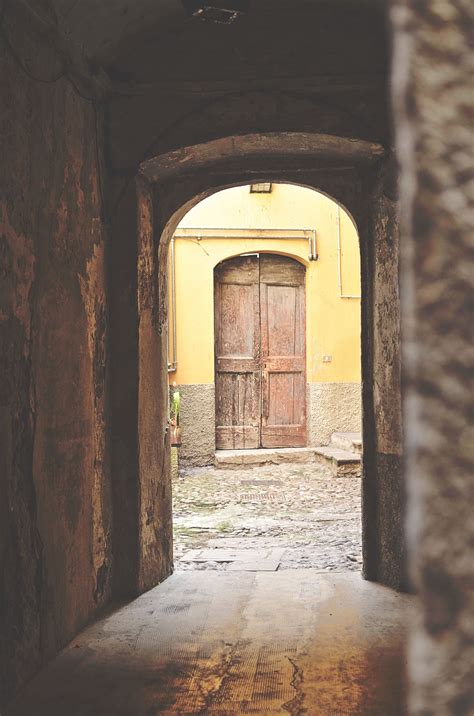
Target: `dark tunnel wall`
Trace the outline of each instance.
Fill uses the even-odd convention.
[[[110,537],[110,479],[106,424],[106,340],[105,235],[101,219],[101,192],[95,131],[102,127],[91,102],[82,99],[65,78],[51,84],[30,80],[1,42],[2,66],[2,173],[0,252],[1,269],[0,358],[0,458],[1,462],[0,571],[3,580],[0,595],[0,627],[2,636],[0,704],[78,631],[109,598],[112,556]],[[50,78],[58,71],[52,51],[10,15],[5,21],[10,39],[28,60],[31,73],[38,78]]]

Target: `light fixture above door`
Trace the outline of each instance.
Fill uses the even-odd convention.
[[[272,191],[272,183],[268,182],[263,182],[265,183],[259,183],[251,184],[250,187],[250,193],[271,193]]]

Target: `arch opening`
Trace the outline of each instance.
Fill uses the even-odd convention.
[[[174,507],[175,568],[236,568],[233,562],[221,564],[218,554],[229,555],[221,545],[232,545],[238,558],[244,556],[250,566],[256,549],[272,540],[275,568],[311,567],[334,570],[361,568],[360,501],[361,402],[360,363],[360,265],[358,235],[351,217],[334,201],[312,188],[272,181],[265,192],[252,191],[252,184],[241,184],[201,197],[180,221],[170,239],[167,266],[169,278],[168,309],[168,361],[172,418],[172,459]],[[349,516],[334,548],[335,530],[322,529],[321,513],[330,511],[336,493]],[[301,519],[307,508],[299,497],[300,490],[311,492],[314,507],[298,534],[291,535],[291,523],[284,524],[290,498],[292,520]],[[355,286],[349,301],[339,288],[342,266],[345,279]],[[198,547],[212,546],[208,560],[192,562]],[[276,520],[280,520],[279,537],[274,536]],[[197,518],[202,529],[192,532]],[[254,547],[242,553],[250,542]]]

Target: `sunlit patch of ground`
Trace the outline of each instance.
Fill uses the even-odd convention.
[[[174,546],[176,570],[191,569],[228,569],[228,563],[210,560],[202,562],[180,561],[184,554],[190,550],[200,548],[244,550],[284,549],[278,569],[309,567],[328,571],[361,570],[360,479],[352,477],[335,478],[325,466],[315,463],[296,464],[270,465],[240,469],[197,468],[181,471],[173,483]]]

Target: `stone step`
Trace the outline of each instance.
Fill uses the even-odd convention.
[[[300,448],[292,448],[228,450],[219,450],[215,452],[215,467],[223,469],[239,469],[243,467],[254,467],[267,464],[304,463],[317,461],[328,465],[335,476],[354,476],[359,477],[361,473],[361,455],[355,452],[338,448],[331,444],[327,446]]]
[[[361,477],[361,455],[350,451],[341,449],[332,445],[314,448],[315,458],[318,462],[328,464],[335,476],[340,477],[344,476],[357,477]]]
[[[238,469],[244,466],[256,466],[268,464],[297,463],[313,462],[315,458],[315,448],[262,448],[258,449],[228,450],[219,450],[215,452],[215,467],[229,469],[234,468]]]
[[[362,454],[362,440],[361,433],[355,432],[334,432],[331,437],[330,445],[343,450],[354,453]]]

